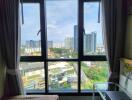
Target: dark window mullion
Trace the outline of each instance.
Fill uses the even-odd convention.
[[[40,3],[41,0],[20,0],[20,2],[29,3]]]
[[[40,7],[41,21],[41,36],[42,50],[42,55],[44,62],[45,76],[45,92],[47,95],[48,91],[48,72],[47,59],[46,61],[47,55],[47,42],[46,29],[46,14],[45,10],[46,12],[45,7],[45,0],[41,0],[40,3]]]
[[[107,61],[107,59],[105,55],[95,55],[93,56],[90,55],[86,56],[82,56],[84,57],[80,60],[85,61]]]
[[[79,11],[78,14],[78,20],[79,18],[78,23],[78,34],[79,36],[78,41],[79,39],[78,46],[78,51],[79,55],[78,53],[80,61],[83,57],[83,39],[84,25],[84,21],[83,23],[84,15],[83,9],[84,7],[84,2],[81,0],[79,0],[79,4],[77,5],[79,5],[78,10]]]
[[[21,56],[20,59],[21,62],[32,62],[30,61],[35,62],[39,62],[37,61],[43,62],[43,57],[41,56]]]
[[[41,45],[42,51],[41,49],[42,55],[42,56],[45,60],[46,53],[45,48],[46,50],[45,46],[46,48],[45,37],[45,21],[44,8],[44,4],[43,0],[41,0],[40,5],[40,16],[41,30]]]
[[[47,61],[55,62],[58,61],[77,61],[78,62],[80,60],[76,59],[47,59]]]
[[[84,0],[84,2],[95,2],[100,1],[102,0]]]
[[[79,0],[78,5],[78,36],[79,34],[78,43],[78,55],[79,59],[78,66],[78,92],[81,93],[81,62],[83,55],[83,44],[82,46],[83,40],[83,1],[81,0]]]

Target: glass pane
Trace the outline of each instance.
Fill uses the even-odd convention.
[[[84,90],[92,90],[93,88],[93,83],[98,82],[106,82],[108,81],[109,69],[107,61],[87,61],[87,62],[85,61],[81,63],[81,89]]]
[[[23,81],[25,91],[26,90],[42,90],[43,89],[44,91],[45,87],[45,83],[44,78],[45,80],[44,69],[44,63],[38,62],[28,63],[30,62],[21,62],[19,66],[20,72],[21,72],[21,76]]]
[[[78,38],[77,23],[77,0],[46,0],[46,6],[47,24],[47,41],[48,49],[48,58],[77,58],[77,54],[78,46],[77,48],[78,42],[77,43]]]
[[[102,28],[102,19],[100,15],[100,23],[98,23],[98,19],[99,3],[97,2],[85,2],[84,5],[84,27],[85,31],[83,36],[84,38],[84,44],[83,42],[84,48],[84,55],[104,55],[105,53],[104,45],[103,41]]]
[[[77,83],[78,83],[77,79],[78,71],[77,62],[49,62],[48,65],[48,73],[49,91],[52,92],[73,92],[77,91]]]
[[[41,54],[41,45],[40,34],[37,34],[40,29],[40,13],[39,4],[35,3],[36,4],[27,3],[29,4],[23,4],[24,21],[24,23],[21,28],[21,56],[40,56]]]

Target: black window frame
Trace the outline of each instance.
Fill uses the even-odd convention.
[[[44,63],[45,85],[45,90],[43,91],[28,91],[25,93],[30,94],[51,94],[68,95],[84,95],[84,94],[88,95],[92,95],[92,92],[90,91],[83,93],[85,92],[81,92],[81,62],[84,61],[107,61],[106,56],[107,55],[84,55],[83,52],[83,44],[82,46],[83,40],[84,24],[84,3],[87,2],[99,2],[102,0],[78,0],[78,31],[79,35],[78,42],[78,58],[72,59],[48,59],[47,54],[47,38],[46,21],[46,0],[22,0],[22,3],[39,3],[40,7],[40,20],[41,36],[41,56],[21,56],[20,58],[20,62],[42,62]],[[66,93],[64,92],[59,93],[55,92],[56,93],[50,93],[48,90],[48,64],[49,60],[50,62],[63,61],[71,62],[73,61],[78,63],[78,88],[77,92],[73,93],[75,92]]]

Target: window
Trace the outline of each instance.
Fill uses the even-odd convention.
[[[102,16],[100,14],[100,16],[98,15],[99,11],[99,3],[97,2],[85,2],[84,5],[84,28],[85,30],[83,36],[84,42],[83,40],[84,49],[83,54],[86,55],[104,55],[105,53],[105,52],[103,41],[102,28],[101,17],[100,19],[98,18]],[[100,20],[100,22],[97,21]]]
[[[93,83],[98,82],[107,82],[108,78],[108,63],[105,61],[83,61],[85,62],[81,62],[81,90],[84,91],[91,90],[93,87]]]
[[[49,87],[49,92],[72,92],[72,91],[76,92],[77,90],[77,77],[78,73],[77,62],[49,62],[48,65],[48,75],[49,79],[48,77],[49,81],[48,79]]]
[[[61,1],[53,0],[46,0],[46,6],[47,30],[47,40],[48,58],[62,58],[60,59],[67,58],[77,58],[78,54],[78,50],[77,45],[78,45],[77,38],[78,34],[77,33],[77,27],[76,29],[77,23],[77,0],[64,0],[60,2]]]
[[[108,78],[108,65],[106,59],[104,47],[103,43],[103,39],[101,22],[97,23],[98,19],[99,1],[91,2],[84,0],[35,0],[37,1],[31,0],[23,0],[23,4],[24,24],[22,25],[21,36],[21,61],[19,67],[23,81],[25,91],[31,93],[35,90],[41,91],[41,93],[66,93],[64,94],[71,93],[83,93],[88,92],[92,90],[92,86],[94,82],[106,82]]]
[[[21,56],[40,56],[41,54],[41,39],[40,34],[38,34],[39,29],[40,31],[40,14],[39,5],[38,3],[34,4],[35,3],[30,3],[28,4],[23,4],[24,21],[24,23],[21,28],[21,35],[22,33],[21,38]]]
[[[22,78],[24,85],[24,89],[27,90],[35,90],[40,89],[41,90],[45,89],[45,85],[44,78],[45,78],[44,71],[44,64],[41,62],[32,62],[34,63],[27,62],[29,63],[25,62],[21,62],[19,66]]]

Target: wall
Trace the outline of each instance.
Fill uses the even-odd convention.
[[[132,59],[132,15],[128,15],[127,26],[126,38],[125,45],[125,57],[131,59]]]
[[[125,50],[124,54],[124,57],[128,59],[131,59],[132,61],[132,0],[128,0],[128,11],[127,24],[127,28],[126,26],[127,30],[125,38],[125,45],[124,52]],[[129,91],[130,94],[129,94],[132,98],[132,85],[131,87],[132,83],[132,80],[127,78],[125,75],[121,74],[120,75],[120,85],[126,89],[128,91]],[[123,67],[121,63],[121,70],[123,70]]]
[[[1,54],[0,55],[0,99],[3,95],[3,93],[4,91],[3,92],[4,87],[5,75],[5,68],[2,63]]]

